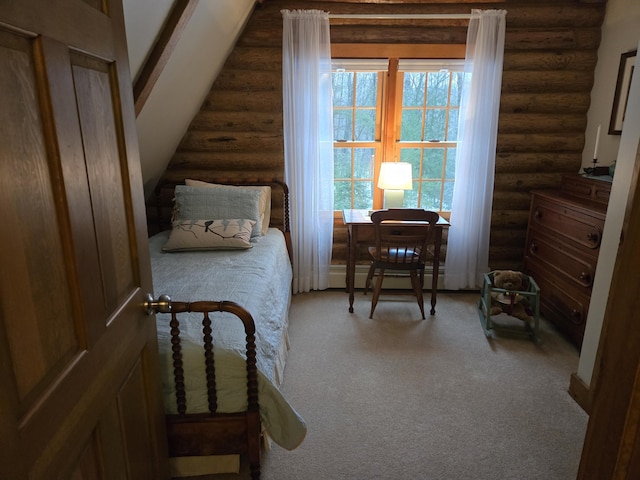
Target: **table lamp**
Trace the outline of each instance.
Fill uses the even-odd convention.
[[[378,188],[384,189],[384,208],[403,208],[404,190],[412,190],[412,179],[411,164],[406,162],[382,162],[381,166],[378,184]]]

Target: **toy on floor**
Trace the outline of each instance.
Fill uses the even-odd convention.
[[[485,274],[480,298],[478,302],[478,311],[483,330],[488,337],[493,331],[527,336],[539,344],[540,290],[533,278],[521,272],[510,270],[497,270]],[[492,318],[503,313],[522,321],[522,325],[510,325],[496,321]]]
[[[490,315],[497,315],[504,313],[520,319],[524,321],[528,321],[533,313],[528,301],[524,296],[518,293],[520,291],[527,291],[528,287],[525,283],[528,283],[528,278],[521,272],[510,270],[498,270],[493,272],[493,287],[505,290],[504,292],[491,291],[491,302]]]

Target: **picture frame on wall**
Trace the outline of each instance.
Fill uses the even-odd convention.
[[[636,59],[637,50],[621,54],[614,98],[609,128],[608,133],[612,135],[621,135],[628,98],[632,75]]]

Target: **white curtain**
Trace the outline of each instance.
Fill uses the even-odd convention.
[[[446,254],[444,283],[446,289],[477,288],[482,284],[482,275],[488,271],[489,242],[493,193],[496,144],[504,51],[506,10],[473,10],[468,29],[465,65],[465,77],[459,117],[459,139],[451,215]]]
[[[289,186],[291,195],[291,220],[293,264],[293,293],[328,289],[333,235],[333,157],[332,86],[329,17],[328,13],[316,10],[282,10],[283,20],[283,110],[285,179]]]

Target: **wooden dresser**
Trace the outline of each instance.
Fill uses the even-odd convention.
[[[612,182],[603,179],[589,178],[579,175],[566,175],[562,177],[561,188],[556,190],[533,190],[524,261],[524,271],[535,279],[541,290],[541,309],[544,317],[553,323],[581,348],[606,212]]]

